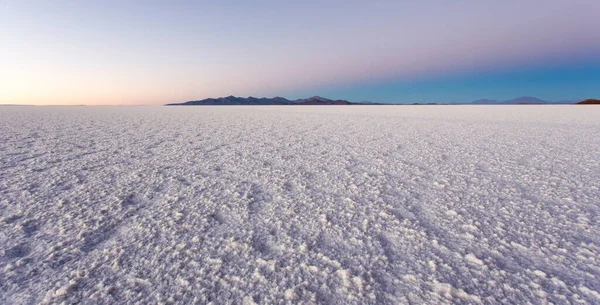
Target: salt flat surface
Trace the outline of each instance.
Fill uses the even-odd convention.
[[[445,304],[600,303],[600,106],[279,106],[267,107],[0,107],[0,304],[67,303],[104,304],[113,303],[251,303],[394,304]]]

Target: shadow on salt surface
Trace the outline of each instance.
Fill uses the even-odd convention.
[[[21,258],[27,256],[31,251],[31,249],[29,245],[25,244],[20,244],[6,250],[4,256],[8,259],[12,259]]]
[[[137,214],[140,210],[144,208],[144,199],[135,194],[130,194],[121,201],[121,211],[116,215],[120,215],[117,217],[113,217],[107,220],[98,227],[91,231],[84,234],[83,237],[83,243],[79,249],[85,253],[87,253],[94,250],[104,243],[111,239],[120,228],[128,219]]]
[[[30,237],[34,235],[39,229],[39,226],[35,220],[28,220],[22,224],[22,229],[25,236],[26,237]]]

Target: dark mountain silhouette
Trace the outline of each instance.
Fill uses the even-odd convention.
[[[362,103],[354,103],[344,100],[333,100],[317,96],[312,97],[305,99],[289,100],[282,97],[266,98],[259,98],[251,97],[245,98],[241,97],[227,96],[229,97],[211,98],[200,100],[190,101],[182,103],[175,103],[167,104],[168,106],[183,105],[356,105]]]
[[[313,96],[313,97],[306,99],[300,99],[292,101],[292,104],[307,105],[344,105],[359,104],[357,103],[352,103],[345,100],[332,100],[318,96]]]
[[[369,102],[350,102],[346,100],[333,100],[317,96],[304,99],[291,100],[281,97],[266,98],[244,97],[227,96],[218,98],[209,98],[201,100],[197,100],[180,103],[175,103],[167,104],[168,106],[183,105],[185,106],[190,105],[394,105]],[[481,105],[512,105],[535,104],[541,105],[558,104],[597,104],[597,100],[591,99],[581,102],[565,100],[561,101],[547,101],[528,96],[524,96],[509,100],[503,101],[488,99],[480,99],[466,104]],[[412,105],[434,105],[437,103],[415,103]]]
[[[588,105],[595,104],[600,104],[600,100],[596,99],[586,99],[586,100],[576,103],[579,104]]]
[[[227,97],[215,98],[210,98],[202,100],[188,101],[189,102],[168,104],[169,105],[283,105],[289,103],[288,99],[277,97],[271,99],[250,97],[246,98],[230,96]]]

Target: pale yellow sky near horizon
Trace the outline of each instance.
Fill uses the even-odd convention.
[[[600,1],[567,0],[443,1],[310,1],[306,2],[278,1],[192,1],[188,2],[111,0],[94,1],[42,0],[4,0],[0,5],[0,104],[69,105],[155,105],[224,96],[306,98],[314,95],[354,101],[393,102],[434,102],[467,101],[482,98],[500,99],[528,95],[554,100],[600,95],[600,33],[597,22],[600,11]]]

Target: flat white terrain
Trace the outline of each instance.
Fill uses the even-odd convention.
[[[312,106],[198,107],[0,107],[0,304],[63,303],[101,304],[116,303],[212,303],[433,304],[600,303],[600,107],[588,106]]]

